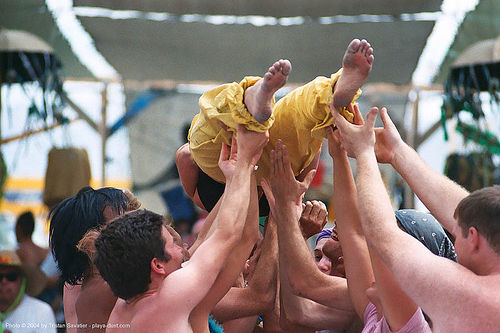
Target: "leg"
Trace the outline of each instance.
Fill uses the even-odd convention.
[[[184,189],[187,194],[193,201],[196,205],[203,209],[205,209],[199,198],[196,187],[198,181],[199,173],[199,169],[194,160],[189,150],[189,144],[186,143],[177,150],[175,157],[175,161],[177,166],[180,179]]]
[[[218,167],[218,158],[222,141],[230,146],[232,135],[238,124],[242,124],[249,130],[260,132],[268,131],[274,121],[272,114],[273,94],[284,85],[292,66],[288,60],[279,60],[270,67],[264,78],[254,77],[247,77],[239,83],[232,83],[223,85],[206,92],[199,99],[200,113],[193,120],[189,135],[190,151],[200,169],[217,182],[224,183],[225,179]],[[223,128],[222,123],[228,128]]]
[[[262,155],[257,173],[257,178],[266,177],[269,169],[269,153],[275,147],[277,139],[281,139],[288,148],[290,153],[292,168],[296,176],[303,172],[313,161],[325,137],[325,128],[334,125],[332,114],[330,110],[330,104],[336,103],[346,119],[352,122],[353,116],[345,107],[354,102],[361,92],[359,88],[367,78],[373,61],[373,50],[367,41],[352,40],[345,53],[343,61],[345,67],[330,77],[332,78],[319,77],[305,85],[296,89],[276,103],[273,113],[275,120],[270,130],[270,140]]]
[[[334,88],[333,101],[333,105],[336,109],[347,107],[351,102],[356,93],[365,81],[371,69],[374,58],[373,53],[373,49],[369,43],[365,40],[354,39],[348,46],[343,59],[343,71],[337,83]]]
[[[291,63],[287,60],[279,60],[272,65],[268,70],[263,79],[260,79],[257,83],[246,90],[244,96],[244,102],[250,113],[258,122],[263,123],[272,115],[272,102],[274,93],[286,83],[287,77],[291,70]]]

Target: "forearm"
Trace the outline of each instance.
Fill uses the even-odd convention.
[[[357,157],[357,181],[356,181],[359,210],[362,226],[369,246],[375,250],[385,263],[387,259],[396,246],[394,242],[399,242],[397,235],[401,232],[397,226],[394,214],[388,194],[381,177],[375,155],[373,151],[364,153]]]
[[[422,160],[418,153],[406,144],[400,146],[394,155],[393,161],[391,163],[398,173],[403,177],[410,187],[429,210],[437,219],[449,232],[453,232],[456,222],[453,216],[455,209],[459,202],[469,194],[465,189],[445,176],[438,173]]]
[[[298,215],[294,203],[279,203],[277,206],[278,215],[276,218],[279,241],[279,263],[280,271],[285,273],[291,278],[290,283],[293,290],[302,289],[302,286],[315,286],[324,281],[323,279],[318,279],[322,273],[318,270],[313,260],[307,244],[302,235],[298,222]]]
[[[250,280],[249,280],[247,289],[251,290],[257,298],[265,301],[271,307],[274,300],[276,290],[278,263],[278,239],[275,221],[268,220],[263,242],[260,257],[256,265],[255,272]]]
[[[272,308],[276,286],[277,256],[277,237],[275,227],[269,222],[262,245],[261,255],[255,269],[255,273],[249,283],[247,288],[232,288],[215,307],[213,312],[216,318],[222,322],[233,319],[262,313],[263,312]]]
[[[224,332],[227,333],[253,333],[257,322],[258,316],[249,316],[251,317],[246,317],[233,320],[224,323],[223,328],[224,326]]]
[[[224,196],[224,192],[223,194],[215,206],[205,219],[202,229],[199,234],[193,245],[188,250],[191,256],[192,256],[197,249],[201,244],[209,235],[213,233],[214,229],[214,225],[213,223],[219,211],[220,206]]]
[[[227,259],[225,264],[207,295],[204,298],[193,311],[204,313],[207,317],[216,305],[227,293],[240,273],[243,269],[245,261],[249,256],[253,247],[258,239],[258,216],[257,193],[255,177],[253,174],[252,176],[250,192],[250,205],[243,230],[241,239],[232,250],[231,254]]]
[[[364,313],[366,306],[369,302],[365,292],[374,280],[368,249],[362,228],[357,203],[357,193],[351,169],[345,151],[340,151],[333,155],[334,163],[334,182],[333,201],[335,210],[337,230],[342,247],[345,268],[350,297],[354,307],[359,317],[363,318]]]
[[[253,171],[253,167],[248,163],[238,161],[235,172],[231,179],[226,182],[225,194],[222,200],[220,208],[214,222],[216,230],[224,230],[234,232],[241,232],[247,215],[250,198],[250,192],[251,174]]]
[[[351,311],[346,311],[328,307],[308,299],[294,295],[290,288],[287,274],[283,273],[280,276],[280,296],[281,304],[280,308],[282,318],[284,315],[286,319],[292,323],[314,328],[318,330],[323,329],[345,329],[350,323],[356,314]]]
[[[296,295],[308,298],[325,305],[347,310],[352,310],[352,305],[349,298],[346,281],[342,278],[329,276],[321,272],[317,267],[306,243],[302,236],[297,222],[298,218],[294,204],[277,203],[279,217],[277,217],[278,224],[279,250],[279,270],[287,274],[292,292]]]
[[[413,300],[404,292],[396,281],[393,275],[374,251],[370,251],[370,255],[376,282],[377,282],[377,293],[382,305],[384,317],[393,331],[399,331],[402,327],[406,325],[417,309],[417,306]]]

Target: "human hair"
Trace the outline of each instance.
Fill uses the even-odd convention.
[[[35,219],[33,214],[31,211],[27,211],[23,213],[17,218],[16,225],[16,230],[20,235],[25,237],[30,239],[34,231],[35,223]]]
[[[468,231],[470,227],[475,227],[479,233],[485,237],[491,247],[496,253],[500,254],[500,185],[496,185],[474,191],[460,202],[456,208],[454,215],[462,231],[462,236],[467,237]]]
[[[50,226],[49,229],[49,241],[51,250],[61,272],[61,277],[63,281],[73,285],[79,284],[90,267],[91,263],[87,255],[77,249],[77,244],[88,230],[98,228],[106,223],[106,219],[103,212],[106,207],[110,207],[114,214],[122,214],[126,211],[129,199],[122,190],[110,187],[101,188],[96,190],[90,187],[84,187],[75,195],[65,199],[52,209],[49,213]]]
[[[165,250],[165,240],[162,236],[162,229],[165,224],[165,219],[160,215],[150,211],[143,209],[127,213],[116,218],[101,230],[100,234],[95,240],[95,251],[94,262],[102,277],[109,285],[115,296],[127,300],[146,291],[151,281],[151,261],[155,258],[167,262],[172,257]]]

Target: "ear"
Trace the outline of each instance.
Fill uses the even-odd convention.
[[[162,261],[155,257],[151,261],[151,265],[150,263],[151,268],[151,272],[155,272],[157,274],[163,275],[167,274],[167,271],[165,266],[165,262]]]
[[[471,247],[471,250],[474,252],[478,251],[480,246],[483,242],[484,240],[484,236],[483,236],[479,233],[475,227],[469,227],[468,232],[467,239]]]

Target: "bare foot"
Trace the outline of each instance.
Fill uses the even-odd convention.
[[[365,81],[372,68],[372,64],[374,59],[373,49],[369,43],[365,40],[354,39],[348,46],[343,59],[343,70],[341,76],[334,87],[333,102],[333,106],[336,108],[341,108],[346,107],[349,105],[357,91]]]
[[[261,123],[265,122],[272,115],[272,98],[275,92],[279,89],[286,83],[288,75],[291,70],[291,64],[289,60],[283,60],[281,59],[272,65],[262,79],[260,79],[257,83],[246,90],[244,96],[244,102],[248,110],[257,121]]]

